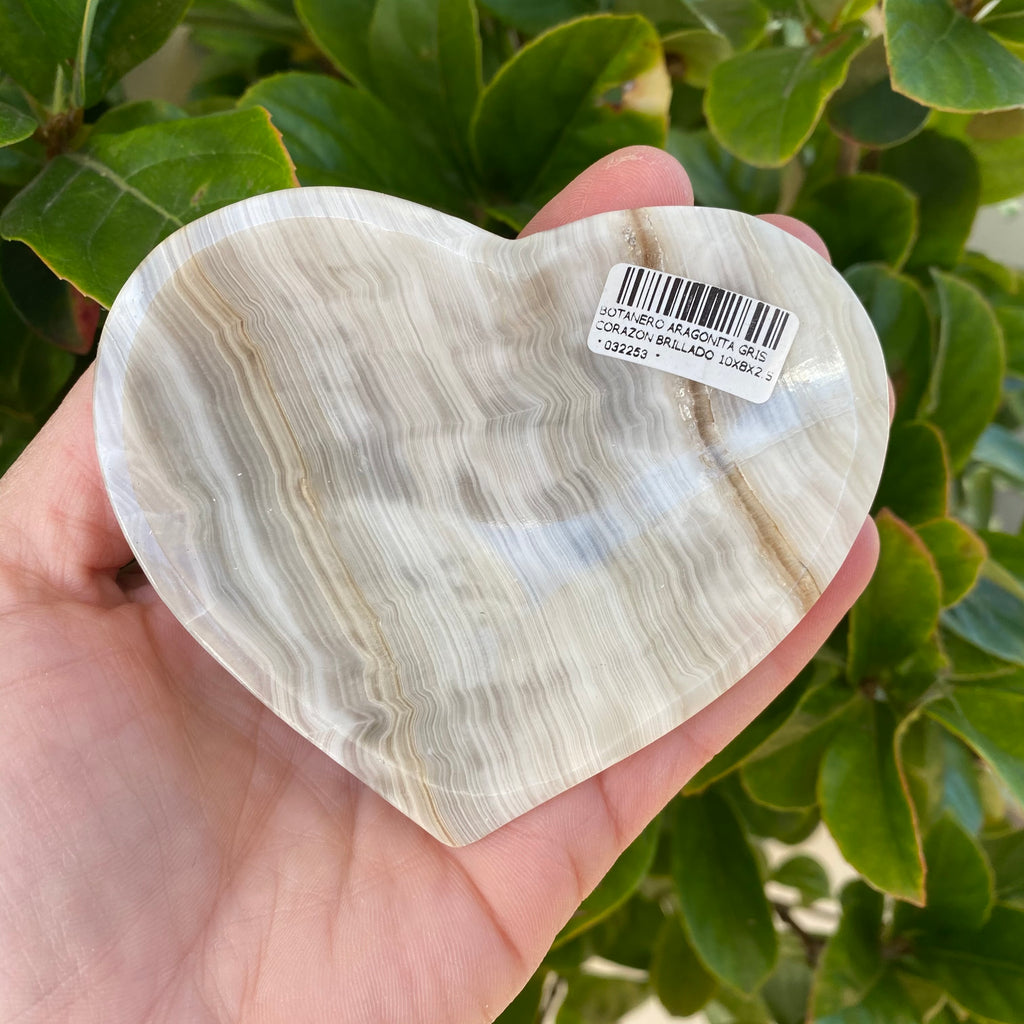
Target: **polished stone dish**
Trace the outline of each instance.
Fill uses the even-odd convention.
[[[305,188],[253,198],[192,223],[162,244],[132,277],[112,308],[101,343],[96,388],[97,447],[114,508],[139,561],[163,600],[200,643],[279,716],[442,841],[468,843],[661,736],[733,685],[792,629],[836,573],[864,520],[879,478],[887,435],[887,390],[882,356],[868,317],[838,274],[807,247],[772,226],[734,212],[679,207],[604,214],[519,241],[505,241],[458,220],[398,199],[354,190]],[[590,352],[586,338],[609,268],[621,262],[653,267],[742,292],[796,312],[801,325],[774,394],[761,406],[676,376]]]

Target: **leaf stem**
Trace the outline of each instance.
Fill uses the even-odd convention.
[[[804,930],[794,919],[789,906],[781,902],[771,901],[772,908],[778,916],[793,932],[798,938],[804,947],[806,959],[809,966],[816,967],[821,953],[825,945],[825,939],[819,936],[813,935]]]
[[[83,110],[78,105],[51,115],[36,131],[33,137],[45,147],[47,161],[66,151],[70,143],[81,127],[83,120]]]
[[[88,53],[96,12],[97,0],[86,0],[82,29],[80,36],[77,57],[73,75],[72,90],[72,104],[77,107],[84,108],[86,96],[86,83],[85,79]]]
[[[859,167],[861,155],[861,145],[845,137],[840,137],[840,145],[836,171],[839,176],[848,176],[854,174]]]

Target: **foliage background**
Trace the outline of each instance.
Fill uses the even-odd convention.
[[[154,0],[0,0],[0,470],[11,462],[90,360],[104,311],[139,260],[174,228],[228,202],[300,183],[357,186],[401,195],[512,235],[548,197],[599,156],[631,142],[665,146],[689,168],[698,202],[753,212],[788,211],[816,227],[877,325],[899,399],[877,507],[882,559],[868,591],[798,681],[698,775],[629,849],[561,933],[542,967],[501,1021],[611,1022],[652,993],[676,1015],[704,1009],[711,1022],[1024,1022],[1024,536],[993,510],[1024,489],[1024,276],[964,248],[978,206],[1024,193],[1024,0],[568,0]],[[184,22],[205,57],[187,103],[125,102],[121,79]],[[765,841],[795,846],[823,825],[860,877],[835,894],[820,863],[799,850],[769,870]],[[613,978],[594,973],[594,955],[623,967]]]

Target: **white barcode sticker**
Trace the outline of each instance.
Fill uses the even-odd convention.
[[[741,293],[648,268],[618,263],[609,273],[588,338],[588,348],[596,353],[649,366],[715,387],[755,403],[764,403],[773,391],[798,328],[798,319],[792,312]]]

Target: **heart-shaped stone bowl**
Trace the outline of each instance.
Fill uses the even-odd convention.
[[[201,645],[287,723],[438,838],[453,845],[472,841],[667,733],[733,685],[790,632],[834,576],[860,529],[880,478],[888,427],[884,361],[870,321],[841,276],[807,247],[773,226],[729,210],[671,207],[607,213],[513,242],[405,200],[355,190],[306,187],[248,199],[188,225],[161,244],[132,276],[112,307],[100,346],[95,396],[97,448],[113,507],[139,562],[161,598]],[[772,396],[761,405],[651,367],[589,350],[588,336],[610,269],[620,262],[644,266],[738,292],[793,311],[801,324]]]

